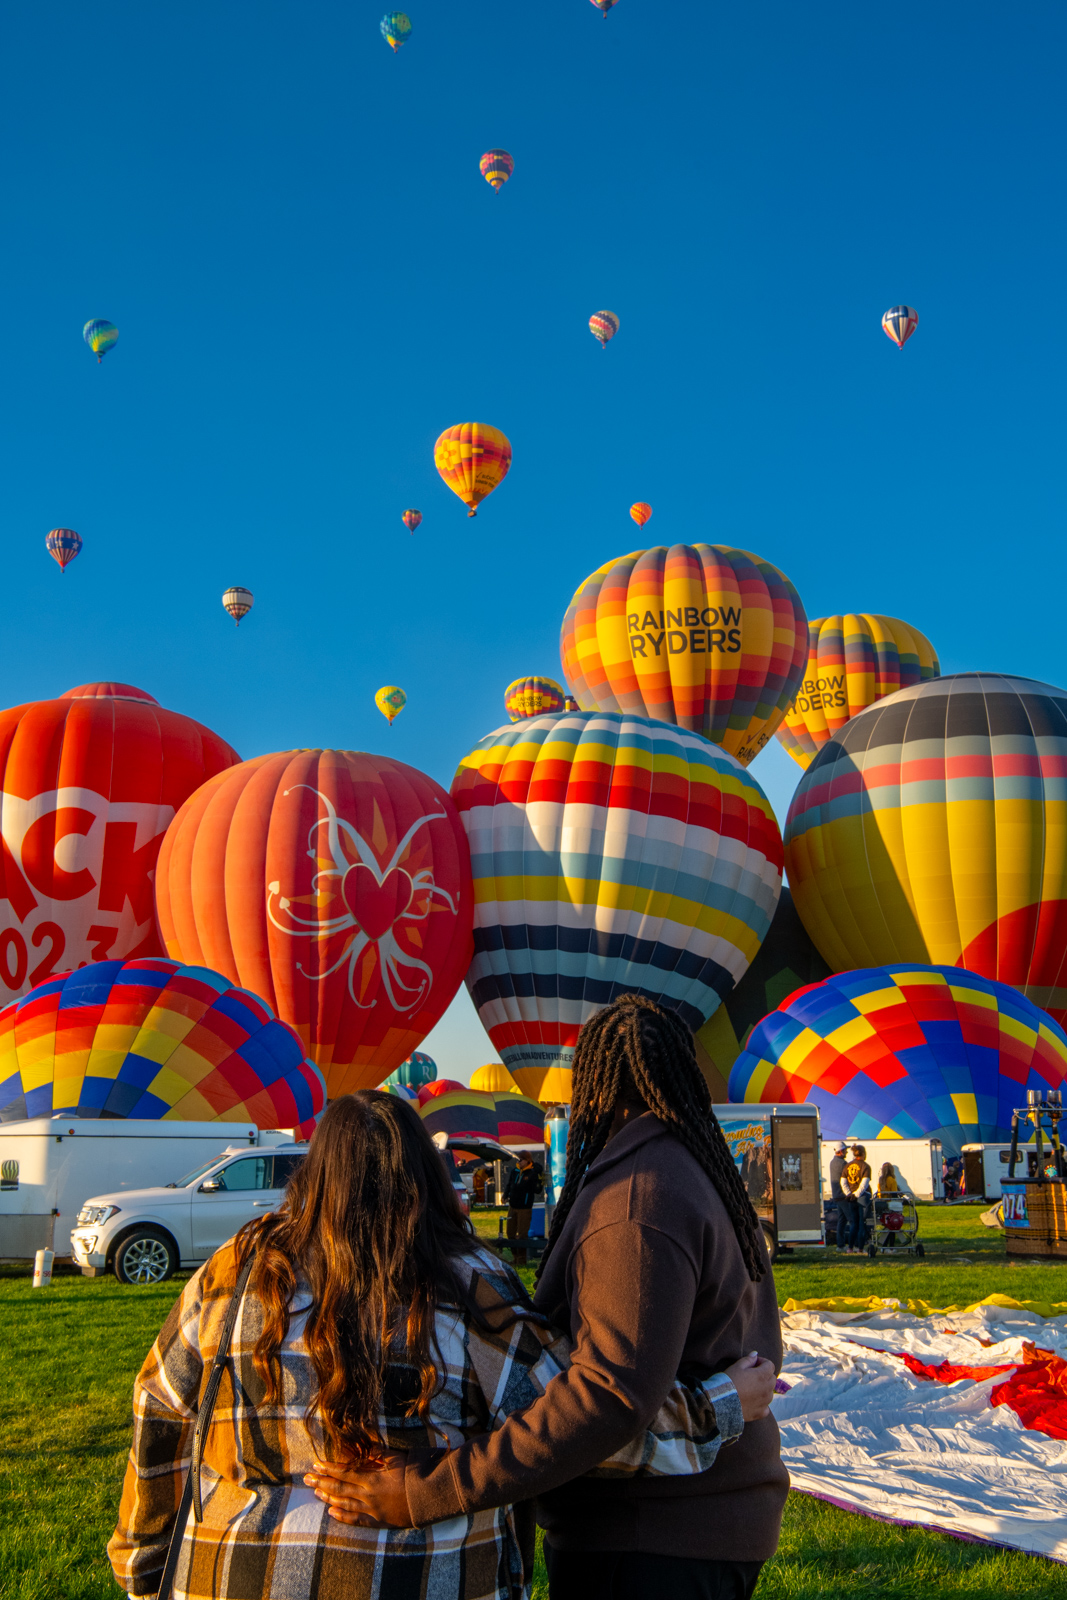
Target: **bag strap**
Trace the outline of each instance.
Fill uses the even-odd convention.
[[[240,1303],[254,1263],[255,1255],[253,1250],[246,1260],[239,1274],[230,1298],[205,1392],[198,1411],[194,1433],[192,1460],[186,1479],[156,1600],[171,1600],[174,1577],[191,1505],[198,1524],[203,1520],[200,1473],[204,1440],[211,1421],[229,1351]]]

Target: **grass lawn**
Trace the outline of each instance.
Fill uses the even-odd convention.
[[[94,1280],[63,1272],[49,1290],[33,1291],[28,1271],[0,1266],[0,1438],[0,1597],[4,1600],[101,1600],[117,1594],[103,1550],[113,1522],[128,1444],[131,1382],[181,1284],[179,1279],[154,1289],[122,1287],[111,1277]],[[931,1533],[893,1528],[793,1494],[788,1503],[780,1551],[759,1586],[766,1600],[811,1600],[840,1591],[857,1600],[1067,1600],[1067,1569],[1038,1559],[992,1551]],[[999,1291],[1017,1298],[1067,1301],[1067,1265],[1006,1264],[1001,1233],[983,1228],[976,1207],[922,1207],[921,1234],[928,1252],[925,1260],[869,1260],[801,1250],[775,1267],[780,1299],[877,1294],[944,1304],[967,1303]],[[498,1212],[475,1213],[479,1233],[496,1235]],[[547,1598],[542,1571],[534,1591],[539,1600]]]

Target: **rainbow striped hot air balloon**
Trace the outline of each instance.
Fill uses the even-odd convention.
[[[498,1122],[498,1141],[507,1146],[544,1145],[545,1108],[532,1098],[516,1091],[493,1091],[492,1096],[495,1102]]]
[[[79,553],[83,546],[83,539],[76,531],[66,528],[55,528],[46,535],[46,548],[59,565],[62,572]]]
[[[498,1116],[494,1097],[459,1086],[452,1092],[430,1098],[421,1105],[419,1113],[431,1136],[442,1133],[452,1136],[498,1139]]]
[[[119,334],[117,327],[105,319],[92,319],[83,326],[83,338],[97,357],[98,363],[102,362],[103,356],[116,344]]]
[[[946,675],[899,691],[860,713],[826,744],[799,781],[786,823],[785,856],[793,899],[811,937],[833,972],[905,961],[959,966],[1019,990],[1063,1026],[1067,1016],[1067,692],[1032,680],[990,673]]]
[[[895,618],[872,614],[850,614],[814,619],[809,624],[809,653],[804,677],[781,725],[776,730],[776,737],[798,764],[805,770],[829,738],[841,730],[851,718],[880,699],[900,689],[939,676],[939,659],[929,640],[916,629]]]
[[[506,150],[494,149],[485,153],[480,160],[480,172],[497,193],[514,171],[514,160]]]
[[[777,567],[748,551],[696,543],[634,551],[605,564],[582,583],[569,605],[561,630],[561,665],[582,708],[634,712],[701,733],[747,765],[775,732],[802,680],[808,645],[808,628],[803,606],[791,582]]]
[[[1003,1141],[1010,1137],[1013,1110],[1026,1104],[1026,1090],[1067,1087],[1067,1035],[1050,1017],[1009,987],[960,968],[901,963],[835,975],[793,994],[755,1028],[729,1074],[729,1100],[741,1103],[816,1103],[820,1109],[823,1137],[868,1140],[938,1136],[956,1152],[962,1143]]]
[[[620,993],[644,993],[676,1011],[696,1029],[744,973],[771,921],[781,886],[780,841],[772,810],[760,788],[734,759],[696,735],[651,719],[616,713],[579,712],[529,719],[486,736],[460,764],[451,791],[470,841],[475,899],[475,954],[466,982],[494,1046],[524,1093],[536,1095],[548,1067],[569,1064],[581,1024]]]
[[[412,24],[407,15],[401,12],[394,12],[385,14],[380,24],[380,32],[393,51],[397,52],[410,36],[412,31]]]
[[[536,676],[518,678],[509,685],[505,692],[504,702],[506,712],[513,723],[529,717],[563,710],[565,696],[562,687],[551,678]]]
[[[308,1136],[325,1105],[326,1088],[320,1071],[304,1054],[297,1035],[257,997],[208,969],[159,958],[96,962],[41,984],[0,1012],[0,1122],[58,1115],[254,1123],[261,1127],[297,1128]]]
[[[589,321],[589,329],[604,349],[619,330],[620,320],[612,311],[602,310],[593,314]]]
[[[447,485],[468,507],[468,516],[475,517],[479,503],[500,484],[510,469],[512,454],[511,443],[501,431],[492,426],[475,422],[457,425],[445,430],[435,442],[434,459],[438,472]]]
[[[917,311],[907,305],[899,305],[890,308],[883,314],[882,325],[884,331],[900,349],[915,331],[919,320]]]

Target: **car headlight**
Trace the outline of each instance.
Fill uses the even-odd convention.
[[[90,1205],[83,1206],[77,1217],[77,1225],[99,1224],[108,1220],[121,1211],[117,1205]]]

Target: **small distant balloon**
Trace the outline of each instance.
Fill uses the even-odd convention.
[[[412,534],[419,525],[423,519],[421,511],[414,509],[407,509],[402,515],[402,521]]]
[[[107,319],[90,319],[83,328],[83,338],[97,357],[99,364],[107,352],[114,346],[118,338],[118,328]]]
[[[589,322],[589,329],[604,349],[619,329],[620,323],[619,319],[612,311],[602,310],[593,314]]]
[[[405,693],[399,686],[383,686],[375,694],[375,704],[390,725],[405,707],[407,698]]]
[[[241,619],[251,610],[254,603],[254,596],[246,587],[234,586],[227,589],[222,596],[222,606],[235,621],[235,625],[239,626]]]
[[[512,454],[511,443],[501,431],[489,425],[475,422],[457,425],[445,430],[435,442],[434,457],[436,468],[446,484],[468,506],[468,516],[475,516],[480,502],[500,484],[510,469]]]
[[[75,530],[64,528],[55,528],[46,535],[46,548],[59,565],[62,572],[81,550],[84,543],[81,537]]]
[[[592,0],[592,3],[598,8],[605,20],[609,11],[617,2],[617,0]]]
[[[380,24],[380,30],[383,36],[394,52],[398,51],[402,44],[406,42],[412,31],[412,24],[407,15],[401,12],[394,12],[385,14]]]
[[[917,311],[907,305],[898,305],[887,310],[882,319],[882,326],[885,333],[900,349],[916,330],[919,318]]]
[[[640,528],[650,519],[653,513],[653,509],[649,504],[642,502],[638,502],[630,507],[630,516]]]
[[[512,723],[528,718],[561,711],[564,707],[565,693],[561,686],[551,678],[540,676],[528,676],[517,679],[508,686],[505,692],[505,709]]]
[[[480,171],[490,185],[498,192],[514,171],[514,160],[506,150],[494,149],[485,153],[480,160]]]
[[[577,701],[572,695],[566,695],[564,699],[564,706],[563,708],[565,712],[576,712],[580,709]]]

